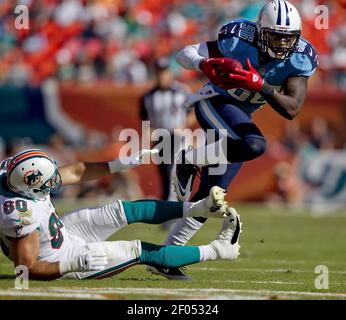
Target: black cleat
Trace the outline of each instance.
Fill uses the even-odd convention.
[[[192,277],[186,274],[185,269],[185,267],[176,267],[166,268],[162,267],[147,266],[147,271],[151,272],[152,274],[159,275],[165,277],[170,280],[177,280],[188,281],[192,280]]]
[[[186,164],[185,157],[186,150],[181,150],[177,157],[176,170],[176,174],[173,178],[174,189],[176,193],[177,197],[179,201],[188,201],[192,191],[194,180],[199,171],[199,167],[193,164]],[[193,147],[190,146],[188,150],[189,150]]]

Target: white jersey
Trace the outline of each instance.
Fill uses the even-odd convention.
[[[6,189],[5,185],[6,181],[5,176],[0,174],[0,233],[1,247],[5,255],[11,258],[9,253],[10,243],[11,239],[24,237],[34,232],[39,232],[40,240],[40,248],[38,260],[50,262],[58,262],[68,257],[73,251],[72,243],[68,233],[63,223],[58,216],[49,196],[43,201],[31,200],[27,198],[21,197]]]
[[[81,209],[65,214],[60,220],[49,196],[43,201],[37,201],[22,197],[8,189],[6,179],[6,173],[0,169],[0,240],[1,248],[5,255],[11,259],[10,248],[11,241],[24,237],[34,232],[38,232],[40,245],[38,260],[49,262],[61,262],[83,254],[92,247],[106,252],[110,264],[101,272],[73,272],[63,275],[67,278],[79,279],[87,277],[101,277],[114,273],[114,270],[123,270],[124,266],[128,267],[139,262],[141,244],[138,240],[132,241],[129,250],[124,252],[124,243],[120,241],[118,245],[114,242],[105,242],[110,236],[127,224],[127,220],[121,200],[98,207]]]

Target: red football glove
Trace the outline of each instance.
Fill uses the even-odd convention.
[[[212,83],[222,88],[227,89],[236,88],[234,80],[228,78],[229,74],[233,73],[237,70],[241,70],[243,68],[240,62],[234,59],[230,58],[209,58],[211,59],[206,59],[201,62],[200,68]]]
[[[250,62],[249,58],[247,58],[246,63],[249,70],[249,71],[240,68],[236,68],[234,73],[229,74],[228,79],[233,80],[237,83],[239,88],[242,88],[251,91],[259,91],[262,89],[264,81],[255,68],[253,68]]]

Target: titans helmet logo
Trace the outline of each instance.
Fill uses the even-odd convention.
[[[42,182],[42,173],[38,170],[30,170],[25,174],[24,179],[25,183],[30,186],[30,187],[35,186],[39,183]]]

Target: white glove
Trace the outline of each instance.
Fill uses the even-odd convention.
[[[143,149],[128,157],[122,157],[116,160],[109,162],[108,163],[111,174],[118,172],[122,170],[130,169],[138,166],[144,163],[148,163],[148,162],[144,160],[149,160],[150,155],[154,155],[159,153],[158,149]]]
[[[106,252],[94,251],[89,250],[85,253],[77,256],[71,259],[60,261],[59,266],[61,275],[71,272],[101,271],[108,263],[108,259],[105,253]]]

